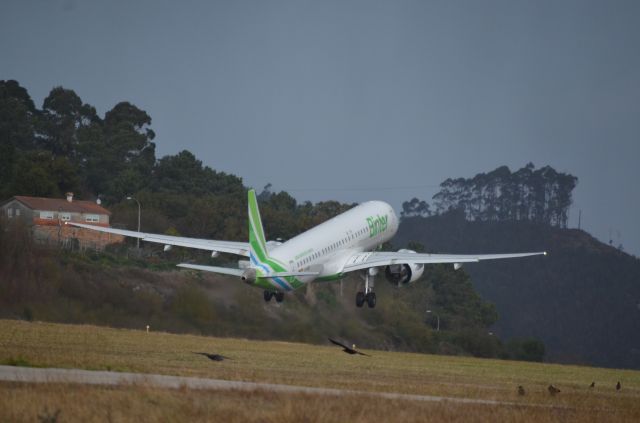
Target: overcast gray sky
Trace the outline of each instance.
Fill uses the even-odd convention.
[[[71,89],[102,114],[124,99],[147,111],[153,119],[158,157],[188,148],[209,167],[241,176],[246,184],[260,189],[270,181],[276,190],[287,190],[300,201],[331,199],[352,202],[374,199],[386,200],[399,209],[402,202],[415,196],[428,201],[446,177],[467,177],[507,164],[513,171],[531,161],[538,167],[548,165],[580,177],[571,212],[572,227],[581,208],[583,227],[602,240],[622,243],[629,252],[640,255],[640,169],[640,1],[300,1],[145,1],[3,0],[0,12],[0,79],[15,79],[28,89],[38,107],[54,85]]]

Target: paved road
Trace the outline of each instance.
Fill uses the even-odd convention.
[[[37,368],[6,366],[0,366],[0,380],[7,381],[33,383],[74,383],[96,385],[144,385],[162,388],[179,388],[186,387],[192,389],[228,390],[253,391],[257,390],[286,393],[303,393],[336,396],[352,395],[416,401],[444,402],[507,406],[523,406],[546,407],[546,405],[522,404],[492,400],[392,393],[308,387],[267,383],[232,381],[203,378],[134,373],[52,368]]]

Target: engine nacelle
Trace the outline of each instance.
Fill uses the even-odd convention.
[[[245,269],[241,276],[241,279],[245,282],[249,284],[253,284],[256,280],[256,270],[253,268],[249,268]]]
[[[395,265],[388,265],[385,269],[385,277],[389,282],[397,287],[407,285],[419,279],[422,275],[424,271],[424,264],[397,264]],[[415,251],[404,249],[402,249],[397,252],[404,253],[415,253]]]

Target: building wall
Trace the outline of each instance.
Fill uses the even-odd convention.
[[[34,240],[40,243],[50,245],[60,245],[70,247],[77,247],[81,249],[93,249],[100,250],[104,249],[106,245],[114,243],[122,243],[125,238],[124,236],[100,232],[92,230],[74,227],[66,225],[34,225],[32,228]]]
[[[60,217],[64,214],[70,214],[71,222],[95,225],[100,226],[109,226],[109,216],[105,214],[77,213],[60,211],[34,210],[32,215],[33,217],[33,223],[37,225],[41,225],[45,226],[50,225],[58,226],[60,223],[64,224],[64,220]],[[49,212],[53,214],[52,219],[46,219],[42,218],[42,212]],[[99,221],[87,221],[87,215],[92,215],[97,217]]]
[[[24,206],[23,204],[16,200],[13,200],[6,204],[1,207],[2,212],[2,216],[9,219],[22,218],[29,222],[33,220],[34,215],[32,210]],[[9,217],[9,209],[11,209],[11,217]],[[19,211],[19,217],[18,214],[18,209]]]
[[[24,218],[28,221],[38,225],[58,225],[62,214],[70,214],[72,222],[81,223],[87,223],[102,226],[109,226],[109,215],[107,214],[68,212],[61,210],[51,210],[43,209],[33,210],[27,207],[17,200],[13,200],[0,207],[3,216],[9,219],[19,217]],[[48,212],[52,214],[52,219],[41,219],[41,212]],[[94,215],[99,219],[96,221],[86,221],[87,215]]]
[[[43,210],[32,210],[15,199],[0,207],[2,217],[8,220],[22,219],[29,224],[35,241],[41,244],[71,246],[83,249],[95,249],[102,250],[107,245],[113,243],[120,243],[124,241],[124,236],[109,234],[65,225],[59,214],[64,213],[69,213],[72,222],[81,223],[86,223],[98,226],[109,227],[109,214],[96,214],[98,221],[87,222],[85,213],[75,213],[61,211]],[[53,213],[51,219],[41,219],[41,211]]]

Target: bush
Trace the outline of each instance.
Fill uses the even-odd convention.
[[[542,341],[534,338],[529,338],[525,339],[513,339],[507,342],[506,351],[509,358],[515,360],[539,362],[543,361],[545,353],[545,347]]]

